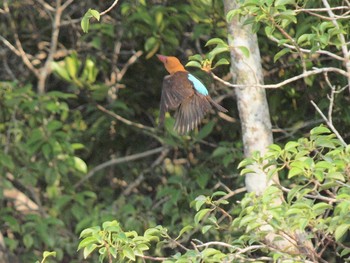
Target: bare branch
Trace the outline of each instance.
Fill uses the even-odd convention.
[[[45,86],[46,80],[51,71],[50,67],[52,62],[54,58],[54,54],[56,53],[58,44],[58,40],[60,28],[61,19],[63,11],[74,1],[72,0],[67,0],[62,6],[61,4],[61,0],[56,0],[56,6],[54,20],[52,26],[52,32],[49,52],[46,60],[43,67],[40,70],[40,72],[38,78],[38,85],[37,87],[38,93],[43,94],[45,91]]]
[[[137,127],[137,128],[146,130],[153,133],[157,130],[151,127],[146,126],[142,124],[133,122],[124,118],[121,116],[113,112],[108,110],[102,106],[98,104],[97,107],[100,110],[108,114],[118,120],[130,126],[132,126]]]
[[[113,9],[117,4],[119,0],[115,0],[111,6],[107,9],[99,14],[101,15],[100,16],[104,15]]]
[[[318,106],[311,100],[311,103],[324,120],[328,126],[333,132],[342,144],[342,145],[346,147],[347,145],[347,144],[341,136],[334,126],[332,122],[330,122],[327,118],[322,112]]]
[[[288,79],[276,84],[268,84],[264,85],[258,84],[243,85],[239,84],[233,84],[227,81],[222,80],[221,78],[217,76],[212,72],[211,73],[212,77],[216,80],[229,87],[237,88],[254,87],[258,87],[268,89],[274,89],[279,88],[293,82],[303,78],[322,73],[327,72],[335,72],[340,74],[346,77],[349,76],[347,72],[341,69],[332,67],[328,67],[326,68],[314,68],[313,70],[307,71],[301,74]]]
[[[4,4],[4,9],[8,16],[11,29],[14,35],[14,37],[17,48],[16,47],[17,52],[14,51],[14,48],[10,48],[15,46],[12,45],[7,41],[4,42],[4,38],[2,36],[2,41],[9,47],[11,51],[13,51],[16,55],[20,56],[23,62],[32,73],[37,77],[39,77],[39,73],[38,69],[35,68],[29,59],[26,53],[23,48],[22,44],[19,38],[14,20],[13,19],[8,5],[8,1],[6,0],[5,0],[3,4]]]
[[[350,54],[347,46],[346,43],[345,37],[343,33],[341,33],[339,25],[336,20],[332,20],[332,22],[336,29],[338,29],[340,33],[339,32],[338,37],[341,43],[341,46],[344,58],[344,62],[347,72],[348,86],[350,92],[350,57],[349,59]],[[322,1],[324,5],[327,9],[327,12],[330,18],[335,18],[335,15],[332,10],[327,0],[322,0]]]
[[[128,186],[123,192],[121,195],[122,196],[126,196],[130,194],[133,189],[134,189],[141,184],[141,183],[145,178],[144,174],[150,171],[155,167],[159,165],[164,159],[167,155],[170,150],[169,148],[164,148],[159,157],[152,163],[150,167],[142,172],[132,183],[128,184]]]
[[[78,182],[74,185],[74,189],[78,187],[84,182],[90,178],[97,172],[110,166],[126,162],[128,162],[147,157],[154,154],[161,152],[166,148],[164,147],[161,147],[157,148],[140,153],[135,154],[115,159],[110,160],[99,165],[94,168],[85,176]]]
[[[330,57],[334,58],[340,61],[344,61],[344,58],[333,53],[325,50],[322,50],[312,51],[308,49],[300,48],[300,51],[304,53],[313,53],[313,52],[317,54],[326,55]],[[284,43],[283,42],[282,46],[289,48],[293,50],[296,50],[296,47],[292,45]],[[280,40],[272,36],[269,36],[269,39],[279,44],[280,44]]]

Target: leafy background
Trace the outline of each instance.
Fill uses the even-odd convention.
[[[80,26],[81,19],[89,8],[104,10],[109,7],[108,2],[91,0],[74,2],[63,12],[58,49],[51,65],[53,73],[47,78],[45,95],[36,91],[37,77],[7,48],[1,47],[2,66],[0,70],[0,169],[1,231],[12,262],[33,262],[42,257],[43,251],[56,251],[56,257],[48,260],[59,262],[83,262],[83,254],[77,251],[80,232],[108,221],[102,227],[116,229],[121,224],[123,231],[135,231],[140,234],[159,225],[167,229],[158,229],[143,241],[148,244],[154,236],[165,236],[168,241],[149,248],[149,255],[171,256],[176,246],[175,238],[182,232],[179,242],[190,247],[190,239],[233,241],[255,243],[255,237],[243,234],[243,225],[250,227],[247,233],[256,227],[249,224],[261,207],[269,204],[268,193],[249,210],[244,206],[256,198],[249,194],[242,208],[236,204],[244,197],[244,192],[231,196],[228,202],[214,203],[220,199],[222,192],[244,187],[244,180],[237,167],[243,159],[240,124],[232,89],[213,80],[209,74],[194,67],[188,68],[204,81],[213,97],[219,97],[223,106],[229,110],[229,119],[213,114],[207,116],[200,128],[189,136],[179,136],[172,131],[173,118],[168,116],[164,130],[156,128],[162,80],[166,72],[154,55],[158,53],[177,56],[186,64],[190,55],[210,53],[216,46],[206,44],[210,39],[219,38],[225,41],[227,34],[223,3],[215,0],[151,1],[134,0],[124,1],[97,22],[92,19],[87,33],[83,33]],[[329,177],[334,184],[348,180],[348,149],[344,150],[326,130],[316,130],[314,134],[326,137],[326,144],[307,146],[297,138],[308,137],[310,129],[322,122],[309,101],[314,99],[322,110],[327,111],[329,89],[322,76],[314,76],[267,92],[274,134],[276,145],[269,158],[291,154],[284,162],[305,157],[315,151],[338,149],[343,155],[335,168],[320,165],[320,169],[337,170],[343,177]],[[18,37],[35,67],[43,67],[51,38],[51,15],[39,1],[11,1],[9,13],[1,15],[0,36],[15,44]],[[281,49],[267,39],[264,28],[256,26],[262,58],[266,83],[275,83],[298,74],[301,70],[299,58],[293,53],[287,53],[274,62],[274,57]],[[306,226],[316,226],[309,221],[326,210],[342,215],[330,223],[333,228],[326,233],[334,233],[336,224],[343,225],[336,238],[348,249],[346,235],[349,212],[343,206],[335,210],[327,206],[315,208],[314,202],[288,211],[302,200],[308,191],[297,197],[288,193],[286,206],[280,207],[286,214],[295,215],[295,221],[282,223],[288,225],[303,222]],[[349,95],[335,96],[333,122],[345,140],[349,139]],[[320,35],[320,19],[300,13],[297,24],[289,23],[285,28],[290,34],[298,36],[309,32]],[[300,170],[291,176],[282,164],[280,174],[283,185],[301,187],[307,178],[305,174],[315,163],[301,167],[297,163],[293,166]],[[88,171],[109,160],[146,152],[159,147],[158,152],[133,161],[127,159],[120,163],[94,172],[90,178],[85,178]],[[21,207],[7,197],[13,186],[33,201],[33,207]],[[316,56],[305,58],[308,66],[327,65],[341,67],[336,61]],[[213,70],[215,74],[229,81],[229,68],[223,64]],[[298,216],[304,208],[314,212],[302,222]],[[331,249],[337,246],[336,242],[325,252],[327,261],[335,257]],[[229,58],[227,51],[214,55],[215,61]],[[96,262],[98,255],[93,253],[85,262]],[[125,258],[133,259],[131,252],[124,247]],[[336,85],[345,86],[341,79],[332,79]],[[321,154],[310,158],[317,162],[323,160]],[[290,147],[282,148],[289,141],[299,142]],[[314,183],[325,180],[316,175]],[[336,37],[329,32],[327,42]],[[348,34],[349,27],[345,24],[343,30]],[[225,215],[218,207],[222,207],[230,216]],[[258,257],[264,253],[260,252],[249,256]],[[344,194],[348,194],[348,188],[342,187]],[[318,5],[313,1],[309,1],[309,6]],[[293,156],[301,150],[304,155]],[[262,161],[258,157],[250,163]],[[305,41],[305,46],[315,44]],[[336,44],[330,49],[336,52]],[[219,262],[223,255],[217,254]],[[276,215],[277,220],[284,220]]]

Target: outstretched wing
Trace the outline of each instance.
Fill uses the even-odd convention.
[[[184,100],[189,98],[194,95],[194,91],[190,82],[187,77],[187,72],[176,72],[175,74],[166,76],[163,81],[162,92],[161,97],[160,108],[159,125],[162,125],[164,121],[165,113],[170,110],[174,110],[178,108]]]
[[[174,128],[179,134],[184,134],[188,132],[198,126],[201,121],[206,113],[211,109],[211,105],[207,98],[199,93],[195,92],[192,96],[184,100],[181,105],[176,115],[176,120]]]

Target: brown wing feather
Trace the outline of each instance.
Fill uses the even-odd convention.
[[[174,128],[179,134],[184,134],[197,127],[206,113],[211,109],[211,104],[206,98],[206,97],[195,92],[193,96],[186,99],[182,102],[180,107],[176,115],[176,120]]]
[[[175,74],[166,76],[163,81],[162,92],[161,97],[160,108],[159,125],[163,125],[165,114],[168,110],[174,110],[178,108],[185,99],[187,99],[194,94],[194,91],[191,84],[188,80],[186,72],[176,72]]]

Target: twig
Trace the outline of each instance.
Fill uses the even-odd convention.
[[[308,49],[300,48],[300,52],[301,51],[304,53],[311,53],[315,52],[315,53],[323,55],[327,55],[328,56],[336,59],[340,61],[344,61],[344,58],[333,53],[325,50],[319,50],[313,51]],[[282,46],[295,50],[297,48],[294,46],[289,44],[283,43]],[[272,36],[270,36],[269,39],[279,44],[280,44],[280,40]]]
[[[126,162],[128,162],[147,157],[154,154],[161,152],[166,148],[163,147],[159,147],[157,148],[140,153],[135,154],[115,159],[110,160],[99,165],[94,168],[85,176],[78,182],[74,185],[74,189],[78,187],[84,182],[93,176],[96,172],[101,170],[107,167],[118,164]]]
[[[344,34],[341,31],[339,25],[336,20],[332,20],[332,22],[334,26],[339,32],[338,37],[341,43],[341,48],[343,53],[344,59],[344,63],[347,71],[348,87],[350,92],[350,64],[349,51],[346,42]],[[330,18],[335,18],[335,16],[327,0],[322,0],[322,1],[324,5],[327,9],[327,12]]]
[[[221,78],[217,76],[212,72],[211,73],[212,77],[216,80],[229,87],[237,88],[254,87],[269,89],[274,89],[279,88],[293,82],[303,78],[322,73],[327,72],[335,72],[340,74],[346,77],[348,77],[348,73],[345,71],[341,69],[332,67],[328,67],[326,68],[315,68],[311,71],[307,71],[301,74],[288,79],[276,84],[265,84],[267,85],[257,84],[242,85],[240,84],[233,84],[227,81],[222,80]]]
[[[169,260],[169,258],[163,257],[155,257],[143,255],[138,255],[138,257],[145,259],[147,259],[153,261],[162,261]]]
[[[137,127],[137,128],[146,130],[152,133],[153,133],[157,130],[156,129],[144,125],[139,123],[136,123],[124,118],[121,116],[113,112],[108,110],[102,106],[98,104],[97,103],[97,108],[102,111],[113,117],[118,120],[130,126],[132,126]]]
[[[130,57],[121,70],[117,75],[117,81],[120,81],[123,77],[127,71],[130,66],[135,63],[140,56],[142,56],[143,52],[143,51],[140,50],[138,51]]]
[[[154,161],[150,167],[142,172],[132,183],[128,184],[128,187],[122,192],[121,196],[125,196],[129,195],[134,188],[141,184],[141,183],[145,178],[144,174],[150,171],[155,167],[159,165],[164,159],[167,155],[170,150],[169,148],[164,148],[159,157]]]
[[[10,26],[14,35],[15,42],[17,47],[17,52],[15,52],[13,48],[10,48],[11,46],[14,47],[13,45],[9,45],[10,43],[3,40],[5,38],[2,38],[2,40],[10,49],[12,51],[17,55],[20,56],[23,62],[27,67],[37,78],[39,77],[39,73],[38,69],[34,67],[23,48],[22,44],[20,40],[17,32],[15,23],[12,17],[8,4],[7,0],[5,0],[3,4],[4,4],[4,8],[6,13],[8,14]]]
[[[347,145],[347,144],[341,136],[334,126],[332,122],[330,122],[327,118],[322,112],[318,106],[311,100],[310,102],[321,116],[324,120],[328,126],[333,132],[337,137],[342,144],[342,145],[346,147]]]
[[[102,12],[100,12],[100,16],[104,15],[113,9],[117,4],[119,0],[115,0],[111,6],[109,8]]]
[[[334,198],[331,198],[320,195],[313,195],[307,194],[303,196],[307,198],[315,199],[323,201],[330,203],[334,203],[339,202],[342,200],[338,200]],[[285,192],[289,192],[292,190],[290,189],[289,189],[280,185],[279,184],[279,188]]]

